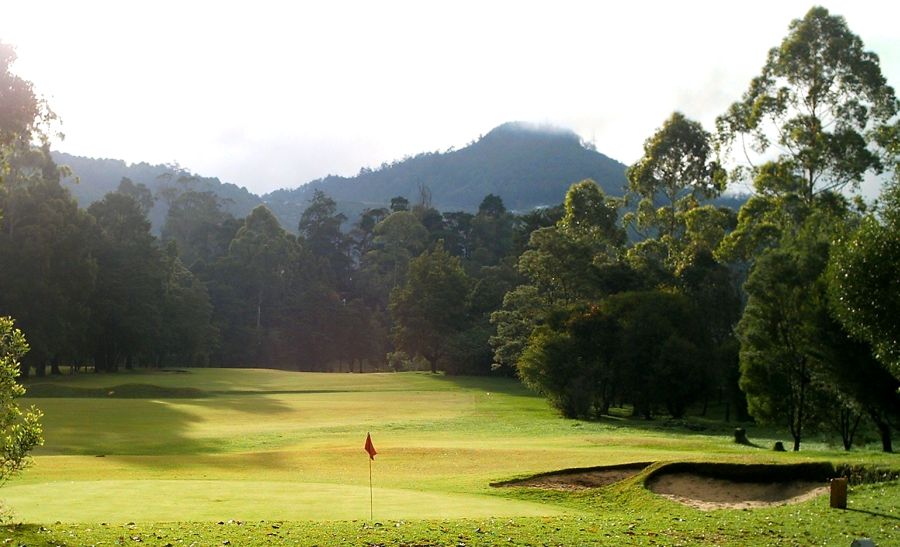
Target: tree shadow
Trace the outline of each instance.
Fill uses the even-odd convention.
[[[208,410],[213,417],[217,410],[264,416],[292,413],[294,408],[274,398],[260,395],[255,397],[243,396],[219,396],[191,399],[167,399],[95,397],[62,398],[58,397],[26,399],[26,404],[33,403],[43,411],[44,446],[34,450],[37,455],[125,456],[157,456],[224,453],[233,451],[229,448],[231,438],[212,438],[194,435],[197,426],[209,420],[204,414]],[[198,407],[198,411],[192,411],[189,407]]]
[[[900,516],[896,515],[892,515],[875,511],[867,510],[866,509],[850,508],[849,507],[844,510],[853,512],[866,514],[877,517],[885,518],[897,521],[900,521]]]
[[[541,397],[527,388],[514,378],[497,376],[459,376],[443,374],[434,374],[429,376],[440,382],[452,384],[457,387],[464,389],[498,393],[507,395],[527,397],[540,399]]]

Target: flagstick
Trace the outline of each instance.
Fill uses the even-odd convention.
[[[373,505],[372,482],[372,459],[370,456],[369,465],[370,490],[370,520],[374,520],[373,517]]]

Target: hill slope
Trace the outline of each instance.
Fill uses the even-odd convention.
[[[225,210],[239,218],[247,215],[253,208],[262,203],[261,199],[244,188],[228,183],[223,183],[217,178],[192,175],[179,182],[178,178],[187,174],[169,165],[151,165],[147,163],[129,164],[121,160],[87,158],[54,151],[51,155],[57,164],[68,166],[72,170],[74,177],[65,179],[62,184],[68,188],[81,207],[87,207],[93,202],[101,200],[105,194],[115,191],[124,176],[136,183],[141,183],[147,186],[155,196],[164,186],[173,186],[200,192],[213,192],[219,197]],[[149,215],[155,231],[159,233],[167,213],[167,204],[159,198]]]
[[[539,206],[560,204],[570,184],[588,178],[595,179],[608,194],[621,195],[625,181],[624,173],[626,166],[584,145],[575,133],[554,128],[538,127],[520,123],[507,123],[496,128],[468,146],[456,151],[425,153],[372,170],[364,169],[355,177],[327,176],[292,190],[284,189],[264,195],[263,199],[280,218],[296,218],[315,189],[320,189],[339,202],[355,202],[367,205],[386,204],[392,197],[402,196],[414,202],[418,199],[420,184],[430,189],[433,205],[440,210],[475,210],[486,195],[492,193],[500,196],[509,209],[524,211]]]

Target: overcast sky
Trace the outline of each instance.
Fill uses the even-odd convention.
[[[530,1],[248,1],[66,1],[7,2],[0,18],[0,39],[16,46],[19,59],[13,71],[30,80],[61,117],[66,138],[54,147],[73,154],[157,163],[178,163],[191,171],[241,185],[257,193],[298,185],[328,174],[348,175],[406,155],[463,146],[503,122],[515,120],[555,124],[575,131],[607,155],[629,165],[641,156],[643,142],[676,109],[712,128],[713,119],[741,95],[763,64],[767,50],[780,43],[791,20],[802,17],[813,4],[808,1],[674,2]],[[833,13],[843,15],[851,28],[879,58],[889,84],[900,87],[900,2],[841,0],[821,3]]]

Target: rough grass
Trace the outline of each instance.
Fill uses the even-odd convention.
[[[648,461],[708,461],[750,463],[789,463],[824,461],[855,468],[900,468],[897,458],[868,448],[846,454],[820,442],[807,443],[802,453],[780,453],[732,443],[732,425],[697,416],[686,421],[611,419],[593,422],[562,420],[540,399],[508,379],[454,378],[418,373],[390,374],[313,374],[262,370],[194,369],[184,373],[167,372],[84,375],[33,381],[29,386],[32,402],[44,410],[46,445],[35,452],[35,466],[5,486],[0,493],[19,526],[7,527],[4,534],[21,543],[85,544],[140,540],[147,543],[250,544],[288,542],[331,544],[339,539],[354,544],[492,544],[501,542],[583,544],[589,541],[734,544],[792,542],[850,544],[845,539],[869,534],[880,544],[899,543],[900,486],[896,482],[853,487],[850,511],[830,511],[822,498],[799,505],[760,510],[699,512],[647,492],[640,477],[606,488],[577,493],[539,491],[527,488],[493,489],[489,483],[560,469]],[[370,430],[379,453],[373,465],[375,516],[381,527],[368,520],[368,459],[361,446]],[[750,439],[763,446],[772,446],[777,432],[748,426]],[[126,385],[151,386],[133,390],[143,396],[117,397],[108,395]]]

